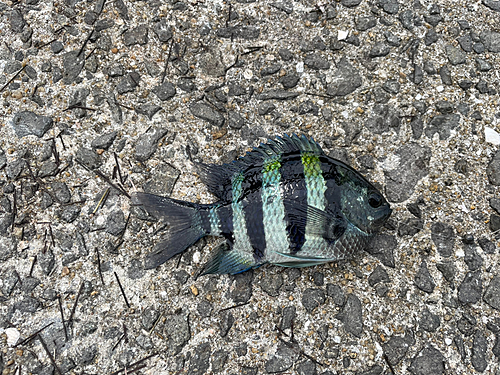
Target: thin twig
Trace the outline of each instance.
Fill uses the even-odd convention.
[[[118,283],[119,287],[124,298],[126,304],[129,309],[130,307],[130,305],[128,301],[123,288],[116,272],[114,272],[114,274]]]
[[[109,375],[116,375],[122,372],[126,371],[127,368],[131,368],[138,365],[147,360],[159,354],[155,352],[141,359],[136,362],[131,364],[127,367],[123,368],[112,373]]]
[[[236,305],[231,306],[220,310],[219,313],[232,309],[244,306],[249,304],[249,302],[245,302],[247,303],[243,303]]]
[[[101,267],[100,254],[98,248],[99,247],[95,247],[96,251],[98,266],[98,272],[103,286],[105,286],[105,285],[102,273]]]
[[[68,320],[70,323],[73,319],[76,309],[77,305],[81,292],[83,288],[83,280],[80,285],[80,287],[76,296],[75,302],[71,311],[71,312],[70,316]]]
[[[54,358],[52,354],[49,350],[46,344],[42,338],[40,334],[39,333],[38,338],[45,350],[52,364],[56,370],[59,375],[62,375],[62,373],[58,366],[57,365]]]
[[[15,345],[14,344],[14,348],[25,344],[29,342],[35,338],[38,334],[53,324],[55,323],[53,322],[51,322],[40,329],[36,331],[36,332],[29,336],[25,339]]]
[[[67,330],[65,323],[64,315],[63,311],[61,297],[59,293],[58,296],[58,301],[61,317],[62,322],[64,330],[65,336],[66,341],[68,341],[68,337]]]
[[[23,66],[7,83],[0,89],[0,93],[1,92],[16,79],[19,74],[25,69],[25,66]]]

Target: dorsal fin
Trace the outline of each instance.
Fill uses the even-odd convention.
[[[271,139],[255,148],[233,162],[221,165],[198,163],[196,164],[197,170],[202,180],[207,186],[210,192],[220,199],[226,198],[226,187],[231,184],[233,176],[239,171],[243,171],[252,166],[261,164],[270,159],[278,159],[283,154],[297,152],[309,152],[319,156],[325,154],[320,146],[311,138],[306,137],[305,135],[299,136],[295,134],[291,136],[286,134],[282,137],[278,137]]]
[[[274,139],[270,139],[265,143],[261,143],[259,146],[248,152],[242,157],[229,164],[230,165],[237,170],[242,171],[253,165],[261,164],[270,159],[278,158],[283,154],[297,152],[309,152],[319,156],[324,154],[324,153],[320,146],[312,138],[308,138],[304,135],[300,136],[300,137],[295,134],[291,136],[286,134],[282,137],[277,137]]]

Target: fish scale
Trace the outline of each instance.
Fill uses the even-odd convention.
[[[200,163],[196,165],[201,179],[219,200],[212,204],[199,204],[143,193],[135,193],[132,198],[134,204],[141,205],[152,215],[162,218],[170,224],[168,239],[156,245],[146,259],[146,268],[154,268],[183,251],[203,237],[209,235],[225,237],[225,241],[214,252],[204,268],[204,273],[236,274],[268,263],[288,267],[303,267],[350,258],[368,243],[371,237],[379,231],[391,214],[390,206],[380,192],[355,170],[342,162],[327,156],[315,141],[304,136],[286,135],[262,144],[233,163],[218,165]]]

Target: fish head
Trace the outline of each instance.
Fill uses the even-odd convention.
[[[340,209],[344,217],[352,224],[367,234],[371,234],[379,231],[391,215],[392,211],[389,204],[380,191],[370,183],[359,173],[346,165],[337,165],[337,176],[335,180],[339,188],[340,202]]]

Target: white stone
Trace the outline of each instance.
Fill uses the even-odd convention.
[[[439,93],[440,92],[444,91],[444,87],[440,85],[441,86],[437,86],[436,89]]]
[[[494,145],[499,145],[500,143],[500,134],[495,131],[495,130],[491,128],[486,126],[484,129],[485,137],[485,141]]]
[[[338,40],[344,40],[348,37],[349,31],[339,30],[338,31]]]
[[[448,346],[452,344],[452,340],[449,338],[445,338],[445,342],[447,346],[448,344]]]
[[[243,73],[244,78],[248,80],[250,80],[253,76],[253,71],[250,69],[246,69]]]
[[[334,336],[333,341],[338,344],[339,343],[341,342],[341,337],[339,336]]]
[[[201,258],[201,255],[199,251],[196,251],[193,255],[192,259],[194,263],[199,263]]]
[[[20,332],[15,328],[8,328],[4,330],[7,336],[7,342],[8,346],[12,347],[13,346],[17,343],[20,336]]]
[[[304,63],[301,61],[296,64],[296,69],[297,73],[302,73],[304,70]]]

